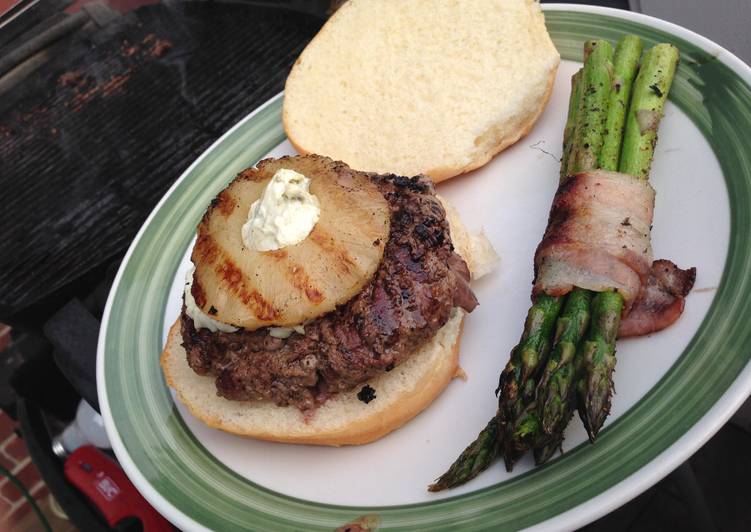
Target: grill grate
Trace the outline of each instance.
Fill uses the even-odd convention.
[[[189,164],[220,135],[250,111],[281,90],[290,66],[322,23],[316,18],[286,12],[215,3],[177,3],[144,7],[92,34],[79,33],[72,42],[57,43],[57,56],[1,100],[14,106],[0,113],[0,188],[4,199],[0,217],[4,240],[0,260],[0,318],[32,305],[123,251],[159,198]]]

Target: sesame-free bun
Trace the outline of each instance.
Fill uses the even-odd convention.
[[[444,389],[452,378],[462,373],[459,367],[459,344],[465,312],[455,307],[448,321],[431,340],[396,368],[371,380],[367,384],[375,390],[376,398],[366,404],[356,397],[364,384],[351,391],[339,394],[326,401],[308,421],[296,407],[280,407],[268,401],[234,401],[218,396],[213,377],[197,375],[188,364],[180,332],[179,320],[171,327],[161,359],[161,365],[168,385],[175,390],[177,399],[188,407],[191,413],[209,426],[240,435],[271,441],[338,446],[369,443],[398,428],[425,409]],[[455,249],[465,258],[472,273],[488,271],[498,258],[483,235],[469,235],[460,223],[454,209],[446,205],[447,216]]]
[[[529,0],[474,0],[454,1],[422,0],[349,0],[334,14],[300,55],[286,81],[282,118],[288,138],[299,152],[323,154],[359,170],[404,175],[426,174],[438,182],[479,167],[529,132],[548,101],[560,58],[548,34],[538,1]]]
[[[161,361],[168,385],[176,390],[176,397],[186,405],[192,414],[211,427],[240,435],[271,441],[339,446],[369,443],[398,428],[425,408],[446,386],[458,369],[459,340],[463,318],[462,309],[454,309],[451,318],[430,342],[393,370],[367,383],[375,390],[376,398],[366,404],[356,397],[361,386],[349,392],[338,394],[319,407],[307,423],[301,412],[293,406],[280,407],[269,401],[231,401],[217,395],[213,377],[197,375],[188,365],[180,334],[179,321],[173,325]]]

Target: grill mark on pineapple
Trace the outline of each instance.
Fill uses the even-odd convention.
[[[196,275],[194,275],[193,283],[191,289],[191,293],[198,307],[201,308],[205,307],[207,300],[205,291]]]
[[[269,302],[256,289],[247,290],[243,281],[243,272],[236,266],[232,260],[225,257],[222,261],[218,262],[215,270],[227,288],[237,295],[246,307],[248,307],[256,318],[262,321],[269,321],[279,317],[279,311]]]
[[[257,319],[264,321],[269,321],[279,318],[280,312],[255,289],[247,290],[243,282],[243,273],[230,258],[226,257],[213,237],[200,230],[192,257],[194,263],[214,264],[215,271],[225,286],[238,297]]]
[[[302,266],[295,264],[289,264],[287,268],[287,278],[296,289],[305,294],[306,298],[312,303],[319,304],[325,300],[325,296],[315,287],[307,273]]]
[[[202,263],[215,263],[219,255],[219,249],[213,237],[209,234],[204,233],[203,230],[199,230],[199,232],[192,256],[192,259],[195,264]]]
[[[352,259],[344,248],[337,246],[332,237],[316,226],[308,237],[326,254],[334,257],[339,260],[332,261],[346,274],[351,274],[353,269],[359,271],[357,263]]]

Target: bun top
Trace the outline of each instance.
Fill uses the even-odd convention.
[[[198,227],[197,241],[191,257],[195,267],[192,294],[199,308],[215,320],[252,330],[268,326],[294,326],[327,313],[357,294],[372,277],[380,264],[390,229],[389,208],[385,198],[365,173],[353,171],[344,164],[319,156],[304,156],[261,161],[256,167],[243,171],[212,203]],[[293,170],[310,179],[310,191],[320,203],[320,217],[308,236],[299,243],[269,251],[260,251],[246,247],[241,230],[247,220],[251,204],[259,199],[268,182],[280,168]]]
[[[291,142],[301,153],[318,153],[340,160],[359,170],[408,175],[426,174],[437,181],[477,168],[529,130],[545,106],[560,58],[547,32],[539,3],[531,0],[477,0],[453,1],[417,0],[349,0],[330,19],[298,58],[286,82],[283,112],[284,127]]]

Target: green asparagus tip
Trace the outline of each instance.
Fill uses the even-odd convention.
[[[594,297],[592,305],[592,317],[588,340],[582,345],[580,366],[582,371],[582,376],[577,384],[579,412],[591,441],[594,441],[609,412],[612,393],[612,375],[616,364],[615,345],[624,299],[616,292],[600,292]]]
[[[533,453],[536,465],[542,465],[548,461],[554,456],[556,452],[562,452],[562,437],[560,441],[554,441],[534,448]]]
[[[510,473],[512,472],[515,465],[522,456],[523,456],[524,452],[516,449],[508,449],[504,454],[504,460],[506,471]]]
[[[584,424],[588,434],[589,439],[593,443],[610,412],[612,392],[612,370],[610,375],[602,375],[590,384],[591,388],[588,395],[588,403],[586,408]],[[615,361],[615,357],[613,357],[613,364]]]
[[[463,484],[474,478],[491,464],[499,454],[500,444],[498,437],[499,424],[498,418],[494,416],[476,438],[461,454],[445,473],[432,484],[428,485],[428,491],[435,492],[453,488]]]

